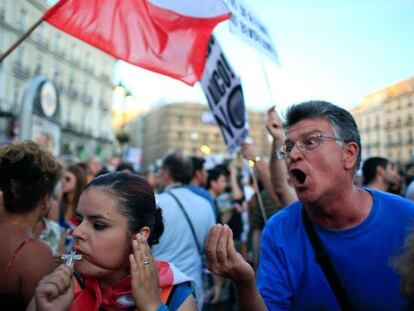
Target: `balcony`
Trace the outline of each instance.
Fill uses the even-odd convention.
[[[65,88],[63,83],[61,82],[55,82],[57,88],[59,92],[63,93],[65,92]]]
[[[78,92],[74,89],[70,87],[71,88],[69,88],[66,90],[67,94],[68,97],[73,100],[77,100],[78,98]]]
[[[23,80],[27,80],[30,76],[30,68],[24,65],[19,61],[15,61],[13,65],[13,72],[16,77]]]
[[[98,106],[102,109],[101,110],[105,112],[109,112],[111,107],[109,103],[108,102],[101,99],[99,102]]]
[[[83,94],[81,97],[80,101],[86,105],[91,106],[92,106],[93,100],[92,96],[91,96],[87,94]]]

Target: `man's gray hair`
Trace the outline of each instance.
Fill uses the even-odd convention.
[[[344,109],[325,101],[308,101],[293,105],[289,107],[286,113],[286,119],[283,128],[288,129],[295,124],[302,120],[314,118],[323,118],[330,122],[334,131],[338,138],[342,139],[345,143],[352,142],[356,142],[359,148],[357,160],[354,172],[358,171],[361,161],[361,143],[360,136],[357,125],[352,115]]]

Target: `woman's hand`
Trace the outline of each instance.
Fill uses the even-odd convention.
[[[233,235],[231,229],[226,225],[217,224],[210,229],[205,247],[206,259],[206,266],[215,274],[230,279],[238,285],[251,284],[255,282],[255,276],[254,271],[250,264],[244,260],[241,254],[236,251],[233,241]]]
[[[133,253],[129,255],[131,270],[132,284],[132,292],[137,309],[144,311],[149,310],[156,310],[158,306],[161,302],[159,292],[158,277],[158,273],[154,257],[153,257],[149,246],[143,235],[137,233],[136,238],[137,239],[132,241]]]
[[[33,307],[33,303],[36,307],[35,310],[40,311],[59,311],[68,310],[73,301],[74,294],[72,282],[73,270],[65,265],[63,264],[58,267],[50,274],[41,279],[35,291],[35,295],[30,305]],[[30,306],[28,310],[34,310]]]

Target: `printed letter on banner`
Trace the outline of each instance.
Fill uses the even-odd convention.
[[[277,53],[267,29],[261,21],[254,15],[252,10],[241,0],[224,0],[232,14],[230,21],[230,31],[238,35],[250,45],[252,45],[262,52],[269,56],[272,60],[277,61]]]
[[[232,155],[239,150],[240,144],[248,136],[248,128],[247,117],[240,80],[235,74],[224,55],[218,43],[212,35],[209,44],[207,61],[201,81],[202,88],[207,98],[210,109],[216,121],[220,128],[226,144],[229,155]]]

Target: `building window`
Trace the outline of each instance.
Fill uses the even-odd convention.
[[[5,18],[5,11],[4,7],[0,7],[0,20],[3,20],[4,22]]]
[[[37,75],[41,74],[42,68],[42,61],[43,63],[42,55],[38,55],[37,58],[35,71],[35,75]]]
[[[90,62],[91,62],[90,52],[86,52],[85,61],[85,66],[86,70],[90,71],[91,70],[91,66]]]
[[[399,116],[396,121],[396,126],[398,129],[401,125],[401,119]]]
[[[413,144],[413,131],[409,131],[408,134],[408,144]]]
[[[60,33],[57,33],[55,37],[54,47],[54,51],[57,53],[59,53],[60,45],[61,36]]]
[[[76,56],[77,52],[75,43],[72,43],[71,45],[70,56],[71,57],[69,57],[72,62],[75,62],[76,58]]]
[[[57,82],[59,78],[60,75],[60,71],[58,67],[56,67],[54,71],[53,78],[54,81]]]
[[[388,130],[391,126],[391,121],[389,120],[388,119],[386,123],[386,127]]]
[[[20,12],[18,23],[18,27],[19,31],[23,32],[25,29],[26,19],[27,11],[25,9],[21,9]]]
[[[407,118],[406,125],[411,125],[412,123],[412,114],[408,114]]]

